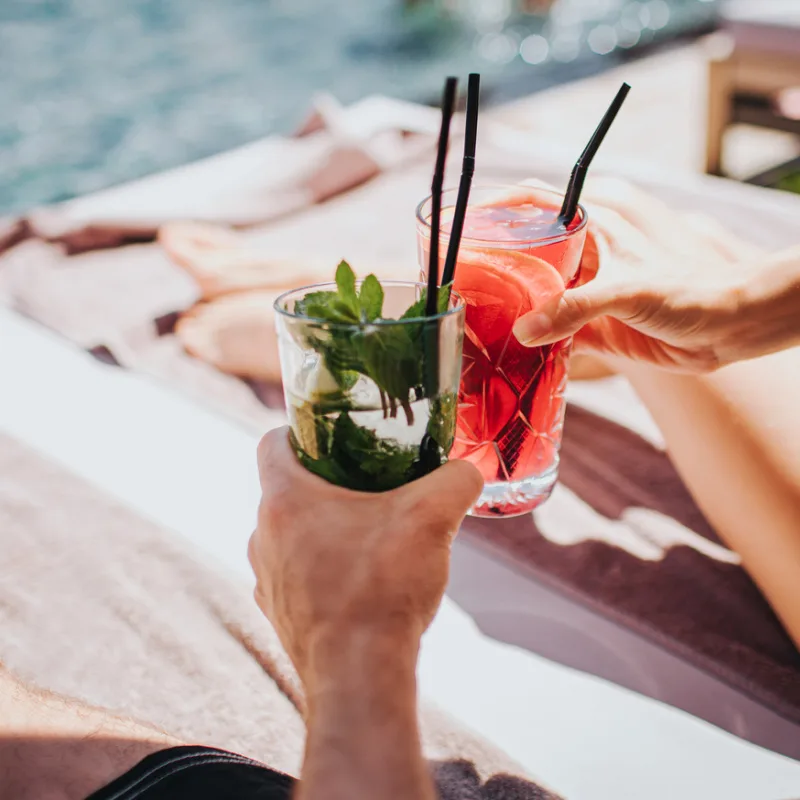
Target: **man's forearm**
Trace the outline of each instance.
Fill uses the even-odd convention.
[[[384,797],[399,800],[433,800],[435,793],[421,750],[417,718],[415,668],[418,645],[416,637],[364,631],[344,641],[327,641],[316,646],[306,683],[308,707],[308,735],[299,798],[305,800],[373,800]]]

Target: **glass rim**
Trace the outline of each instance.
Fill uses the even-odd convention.
[[[473,243],[483,246],[490,245],[504,249],[515,249],[519,247],[544,246],[563,241],[582,231],[588,225],[588,213],[583,205],[579,203],[577,207],[582,219],[577,226],[571,230],[549,236],[525,240],[501,241],[494,239],[484,239],[462,235],[460,244]],[[487,189],[505,190],[517,188],[529,188],[559,198],[559,208],[565,195],[557,190],[523,184],[490,184],[476,184],[472,186],[472,191]],[[422,213],[423,207],[431,201],[433,195],[427,195],[416,207],[416,221],[429,232],[431,227],[429,219],[425,218]],[[458,187],[451,187],[443,190],[442,195],[458,192]]]
[[[317,324],[330,328],[347,328],[351,329],[364,328],[370,326],[381,327],[432,322],[454,316],[465,311],[466,303],[461,294],[451,287],[451,305],[455,298],[456,303],[443,312],[438,312],[434,315],[430,315],[400,319],[382,319],[366,322],[351,323],[345,322],[337,322],[295,313],[288,310],[285,306],[286,302],[294,295],[300,293],[304,296],[312,291],[327,291],[336,290],[337,284],[333,281],[307,285],[286,291],[277,297],[273,303],[273,310],[283,318]],[[384,289],[391,288],[406,288],[427,289],[427,284],[419,281],[387,280],[380,280],[380,284]],[[363,279],[357,279],[356,287],[363,283]]]

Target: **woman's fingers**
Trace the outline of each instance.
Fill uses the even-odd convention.
[[[519,318],[515,324],[513,332],[518,341],[526,346],[539,346],[559,341],[575,334],[592,320],[605,315],[622,315],[629,311],[632,305],[636,304],[635,296],[620,286],[600,281],[594,281],[566,292],[552,311],[540,310],[533,311]]]

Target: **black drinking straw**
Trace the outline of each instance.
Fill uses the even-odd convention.
[[[435,316],[437,308],[439,265],[439,240],[442,192],[444,179],[445,164],[448,145],[450,124],[454,108],[458,80],[454,77],[447,77],[445,84],[442,103],[442,116],[436,162],[432,182],[431,211],[431,226],[426,308],[426,316]]]
[[[564,201],[558,220],[561,226],[568,227],[576,215],[581,194],[590,165],[622,106],[631,88],[627,83],[623,83],[619,91],[597,128],[588,144],[573,168]]]
[[[476,73],[469,74],[466,116],[466,127],[462,171],[452,224],[447,255],[442,276],[442,285],[447,285],[453,281],[457,262],[457,258],[464,225],[474,171],[479,107],[480,75]]]

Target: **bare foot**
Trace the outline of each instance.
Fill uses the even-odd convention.
[[[283,290],[260,290],[224,296],[209,303],[197,305],[181,317],[176,326],[176,333],[183,346],[189,353],[228,374],[279,383],[281,378],[273,303]]]

